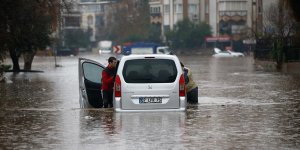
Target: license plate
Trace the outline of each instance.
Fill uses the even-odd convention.
[[[140,97],[139,100],[140,105],[142,103],[162,103],[162,97]]]

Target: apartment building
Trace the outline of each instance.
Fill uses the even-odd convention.
[[[161,27],[161,37],[163,38],[165,32],[173,29],[175,24],[185,18],[189,18],[191,21],[196,22],[202,21],[211,25],[213,33],[213,36],[246,34],[249,30],[256,31],[260,30],[262,27],[262,23],[263,17],[262,12],[268,4],[274,1],[272,0],[200,0],[149,0],[150,9],[151,23]],[[118,0],[78,0],[72,12],[65,16],[65,29],[79,28],[86,29],[90,28],[92,31],[91,41],[96,41],[96,36],[102,32],[99,32],[101,28],[106,26],[107,13],[111,7],[110,3],[118,2]]]
[[[63,11],[62,17],[63,17],[61,30],[62,36],[68,32],[72,32],[72,30],[75,30],[82,29],[85,31],[89,31],[91,35],[90,37],[90,41],[93,42],[97,42],[97,36],[101,36],[101,31],[105,28],[107,20],[107,13],[111,7],[110,4],[111,4],[117,1],[115,0],[72,0],[74,1],[71,9],[67,11]]]
[[[161,26],[162,36],[163,38],[165,32],[173,29],[175,24],[179,21],[183,20],[184,18],[188,18],[192,21],[196,22],[200,20],[200,4],[201,0],[149,0],[151,21],[152,24],[158,24]]]
[[[160,23],[163,33],[168,30],[172,30],[174,26],[178,21],[188,18],[192,21],[196,22],[201,21],[205,22],[211,25],[214,36],[227,35],[234,35],[244,33],[250,29],[253,30],[257,30],[261,28],[262,20],[263,0],[149,0],[151,17],[151,23]]]

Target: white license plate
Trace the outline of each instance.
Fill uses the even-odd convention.
[[[145,103],[162,103],[162,97],[139,97],[139,102],[140,104]]]

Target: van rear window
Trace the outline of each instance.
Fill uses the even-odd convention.
[[[177,74],[177,69],[174,61],[173,60],[163,59],[137,59],[133,60],[129,60],[125,62],[123,70],[123,75],[125,82],[130,83],[171,83],[175,81]]]

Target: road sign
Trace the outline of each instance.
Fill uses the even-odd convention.
[[[113,46],[113,52],[117,54],[120,54],[121,52],[121,46],[119,45],[117,46]]]

